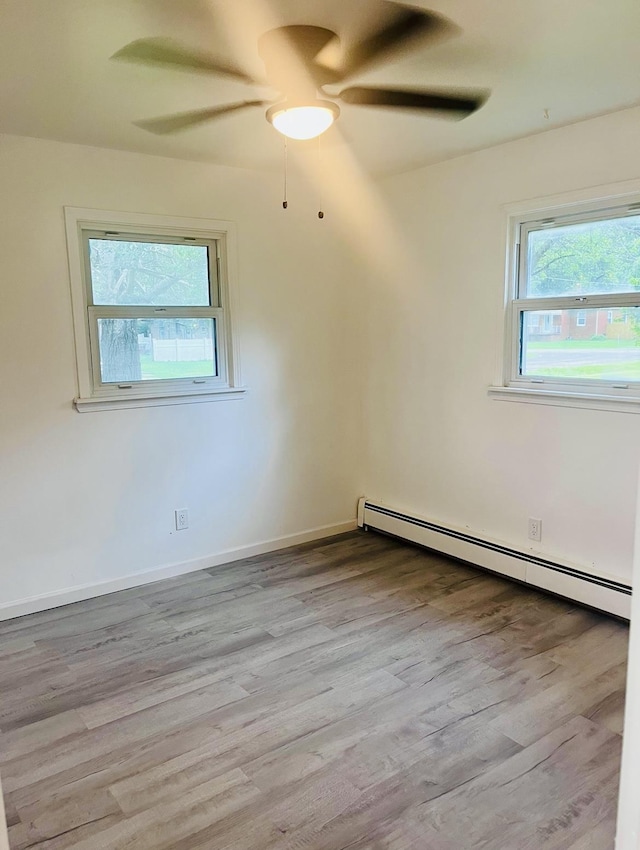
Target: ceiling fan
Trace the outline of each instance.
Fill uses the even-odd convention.
[[[176,132],[244,109],[266,106],[266,119],[283,135],[296,139],[312,139],[326,131],[341,113],[336,100],[352,105],[415,110],[440,117],[464,118],[478,109],[486,100],[487,92],[478,90],[447,92],[433,90],[355,86],[344,88],[336,94],[327,93],[324,88],[338,85],[362,71],[383,62],[388,56],[412,50],[421,38],[445,38],[457,30],[453,25],[435,13],[391,2],[384,2],[385,20],[382,26],[362,41],[342,51],[337,33],[323,27],[308,25],[288,25],[269,30],[258,39],[258,52],[265,65],[265,79],[257,79],[235,65],[164,39],[148,38],[133,41],[114,54],[114,59],[214,73],[257,86],[269,85],[282,94],[275,100],[253,99],[136,122],[137,126],[159,135]]]

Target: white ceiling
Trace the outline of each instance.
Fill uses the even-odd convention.
[[[2,0],[0,7],[0,132],[24,135],[246,167],[273,168],[282,163],[282,138],[266,123],[261,109],[248,110],[173,136],[157,137],[133,125],[132,121],[268,95],[270,91],[209,75],[110,61],[109,57],[131,40],[161,35],[224,58],[232,58],[257,75],[263,71],[256,47],[257,36],[274,25],[301,23],[327,26],[346,40],[365,34],[375,19],[378,0]],[[456,24],[462,33],[444,43],[425,45],[352,81],[394,86],[487,88],[493,93],[481,111],[458,123],[410,113],[343,105],[338,127],[327,135],[326,145],[349,144],[361,165],[375,174],[395,172],[640,103],[640,0],[413,0],[412,5],[437,11]]]

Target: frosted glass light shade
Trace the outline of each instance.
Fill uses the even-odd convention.
[[[289,138],[299,140],[306,140],[314,138],[320,135],[330,127],[339,114],[339,109],[337,105],[329,101],[318,101],[317,105],[287,106],[283,104],[276,104],[269,109],[266,114],[267,120],[281,133]]]

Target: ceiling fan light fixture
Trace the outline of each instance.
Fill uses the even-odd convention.
[[[275,129],[288,138],[298,140],[309,140],[317,137],[329,129],[340,113],[339,107],[331,101],[318,100],[311,104],[303,105],[290,105],[285,102],[274,105],[267,110],[266,117]]]

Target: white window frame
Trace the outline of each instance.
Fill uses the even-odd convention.
[[[526,265],[526,233],[541,227],[620,217],[640,212],[640,180],[595,189],[507,206],[507,252],[505,294],[503,305],[504,345],[498,364],[498,379],[489,389],[489,396],[497,400],[538,403],[560,406],[595,408],[640,413],[640,382],[629,382],[588,379],[523,376],[519,373],[521,317],[525,311],[535,310],[590,309],[608,309],[640,306],[640,293],[534,298],[519,297],[519,280],[525,281]]]
[[[235,309],[235,276],[236,236],[234,222],[140,214],[66,207],[65,213],[79,392],[73,402],[78,412],[223,400],[241,397],[246,388],[240,384],[239,358],[233,324]],[[205,307],[125,307],[93,305],[87,245],[90,238],[116,235],[124,239],[205,245],[209,248],[211,304]],[[209,318],[215,321],[217,376],[202,378],[146,380],[120,384],[102,383],[99,361],[98,338],[98,319],[111,317],[128,318]]]

